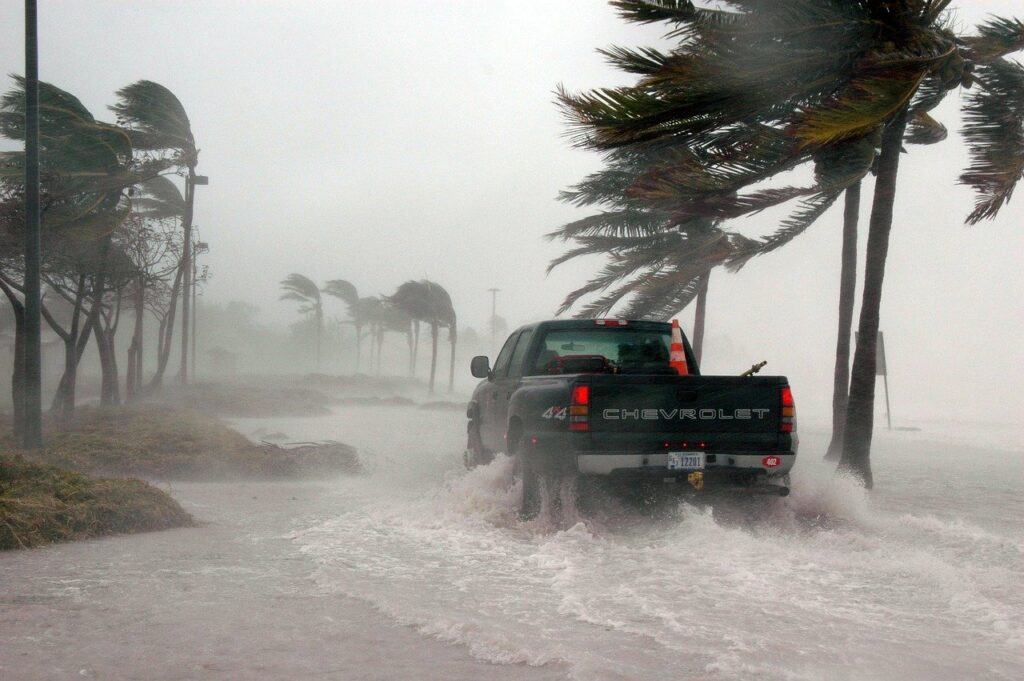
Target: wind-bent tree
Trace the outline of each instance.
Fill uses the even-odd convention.
[[[144,363],[144,322],[146,310],[156,307],[159,311],[156,316],[163,321],[167,318],[160,303],[164,298],[159,292],[180,266],[181,240],[179,221],[184,217],[185,207],[184,199],[176,185],[165,176],[156,176],[141,183],[132,198],[132,215],[122,228],[120,235],[122,247],[134,266],[135,274],[131,289],[134,314],[134,327],[128,351],[128,364],[126,372],[126,396],[130,401],[143,392]],[[164,324],[159,336],[157,369],[150,387],[160,386],[167,366],[171,345],[169,341],[163,342],[169,325]]]
[[[673,214],[631,194],[631,189],[644,173],[655,165],[656,154],[627,154],[612,157],[605,169],[589,176],[569,190],[561,193],[561,200],[579,206],[600,206],[601,212],[565,225],[547,236],[551,239],[576,242],[576,247],[550,263],[549,270],[573,258],[595,254],[608,254],[609,264],[585,285],[569,294],[557,312],[565,312],[587,295],[613,289],[580,309],[576,316],[589,317],[607,314],[623,300],[631,298],[622,314],[634,318],[669,319],[696,299],[697,305],[692,343],[695,355],[700,359],[703,342],[708,282],[712,268],[724,264],[747,240],[744,236],[720,230],[718,220],[694,217],[680,220]]]
[[[377,351],[377,374],[380,375],[380,368],[381,350],[385,332],[393,332],[404,334],[407,340],[409,352],[409,366],[412,367],[413,353],[413,321],[406,311],[386,301],[383,301],[377,311],[378,344]]]
[[[127,188],[151,171],[150,167],[133,164],[133,150],[128,135],[118,127],[98,121],[73,95],[48,83],[39,83],[41,182],[42,186],[41,221],[45,272],[55,274],[75,259],[61,256],[109,249],[113,233],[128,215]],[[0,156],[0,214],[6,236],[17,238],[23,233],[24,213],[17,205],[24,190],[24,152],[3,152]],[[72,330],[77,332],[77,315],[82,309],[73,303],[76,316],[66,334],[57,324],[55,330],[65,342],[65,370],[58,395],[65,400],[62,413],[69,414],[74,405],[73,392],[77,364],[92,325],[88,322],[81,338],[68,336]],[[25,134],[25,82],[15,75],[15,87],[0,98],[0,135],[22,141]],[[20,290],[17,280],[20,263],[9,255],[3,259],[8,291]],[[12,382],[16,414],[20,413],[22,377],[16,376]],[[102,275],[102,266],[90,274],[92,289]],[[84,280],[76,293],[79,304],[87,292]],[[19,320],[19,305],[8,295]],[[54,322],[53,316],[41,310],[48,322]],[[25,370],[23,363],[16,363],[16,372]],[[83,272],[79,271],[72,279],[78,281]]]
[[[350,282],[340,279],[328,280],[321,292],[341,300],[345,303],[351,321],[355,329],[356,341],[356,355],[355,370],[358,374],[362,352],[362,341],[363,335],[362,330],[368,321],[367,310],[361,306],[357,288]]]
[[[312,314],[315,321],[315,365],[318,372],[320,368],[321,341],[323,322],[323,308],[320,288],[311,280],[300,274],[292,273],[280,283],[285,292],[279,300],[294,300],[300,303],[299,310],[300,314]]]
[[[179,377],[182,383],[188,383],[188,351],[191,298],[190,294],[192,263],[192,230],[196,173],[199,151],[196,146],[189,119],[179,99],[163,85],[147,80],[141,80],[123,88],[116,93],[120,101],[109,108],[117,115],[118,124],[127,129],[136,150],[156,156],[157,162],[167,167],[174,166],[185,173],[184,213],[181,221],[183,233],[181,264],[182,277],[175,277],[185,289],[182,298],[182,338]],[[173,330],[173,315],[169,322],[168,337]]]
[[[147,306],[148,292],[158,279],[163,280],[171,276],[171,267],[181,270],[184,246],[181,235],[174,234],[187,212],[186,202],[177,186],[167,177],[158,175],[140,183],[132,200],[132,211],[138,223],[132,226],[133,233],[125,235],[126,251],[136,264],[137,274],[134,295],[135,327],[129,353],[129,397],[133,396],[142,390],[143,372],[143,357],[142,348],[144,312]],[[160,388],[169,362],[176,309],[183,277],[175,274],[166,311],[157,315],[161,321],[158,339],[157,368],[146,389],[150,391]]]
[[[427,280],[408,281],[399,286],[395,293],[386,298],[386,302],[405,312],[410,319],[426,323],[430,326],[432,342],[431,366],[429,382],[429,392],[433,395],[436,375],[439,329],[444,328],[448,329],[451,354],[449,392],[453,391],[455,357],[457,338],[457,319],[450,297],[446,290],[438,284]]]
[[[612,49],[606,54],[624,68],[640,75],[637,86],[601,90],[576,96],[561,92],[561,100],[579,132],[580,144],[604,150],[658,142],[684,151],[679,162],[669,163],[637,188],[656,200],[660,188],[694,187],[691,169],[717,168],[727,186],[712,187],[707,197],[693,203],[704,217],[732,218],[804,195],[803,214],[821,213],[845,190],[861,178],[848,174],[845,183],[828,187],[770,189],[743,195],[736,191],[837,146],[869,140],[882,130],[869,234],[858,344],[854,359],[841,466],[872,485],[869,456],[873,424],[874,366],[882,283],[903,133],[925,138],[944,137],[945,129],[927,114],[948,91],[962,84],[970,86],[975,62],[992,62],[1021,47],[1024,31],[1017,21],[993,20],[982,26],[977,37],[958,37],[943,23],[948,0],[908,0],[900,3],[872,0],[856,2],[788,0],[722,3],[726,9],[703,9],[683,0],[619,0],[613,3],[628,20],[641,22],[668,21],[680,44],[673,51]],[[716,164],[714,157],[723,147],[715,141],[748,127],[758,131],[765,126],[792,141],[789,152],[765,164],[759,154],[745,155],[740,163]],[[769,250],[786,233],[764,239]]]

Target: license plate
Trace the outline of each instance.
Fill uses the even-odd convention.
[[[705,467],[705,453],[701,452],[698,453],[668,452],[668,464],[667,466],[669,470],[703,470]]]

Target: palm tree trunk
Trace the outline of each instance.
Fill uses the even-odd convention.
[[[183,273],[179,266],[173,285],[167,315],[161,323],[162,329],[157,368],[155,374],[147,385],[147,391],[158,389],[162,384],[163,377],[169,361],[177,301],[181,289]]]
[[[411,322],[406,332],[409,351],[409,373],[411,377],[414,373],[414,347],[413,328]]]
[[[861,191],[860,181],[846,189],[845,198],[840,283],[839,307],[832,407],[833,415],[833,426],[832,437],[825,458],[830,461],[838,461],[842,448],[849,391],[850,353],[851,336],[857,274],[857,237]]]
[[[63,420],[68,420],[72,416],[75,406],[75,393],[79,355],[77,351],[80,329],[80,318],[86,290],[86,275],[82,274],[78,279],[74,294],[74,303],[69,327],[66,331],[43,304],[39,310],[53,331],[60,337],[64,345],[65,355],[64,370],[50,407],[50,411],[59,414]]]
[[[368,369],[367,375],[371,375],[375,364],[375,331],[376,327],[374,323],[369,323],[368,335],[369,343],[368,364],[369,368]]]
[[[108,406],[117,406],[121,403],[119,372],[115,345],[117,329],[119,324],[122,307],[122,293],[117,291],[115,309],[110,318],[105,318],[106,325],[103,331],[104,343],[107,359],[104,364],[101,357],[102,381],[101,404]]]
[[[416,372],[417,359],[420,336],[420,324],[419,320],[414,320],[414,342],[412,354],[411,371],[409,376],[415,376]]]
[[[12,375],[12,389],[13,433],[16,439],[20,440],[24,433],[25,427],[25,349],[26,340],[24,308],[19,304],[15,309],[15,332],[14,365]]]
[[[429,381],[429,393],[433,395],[434,391],[437,360],[439,325],[437,321],[432,321],[431,324],[432,346],[432,354]]]
[[[450,364],[449,383],[448,392],[452,394],[454,385],[454,379],[456,356],[457,335],[453,327],[449,329],[449,337],[451,348]]]
[[[120,402],[120,397],[118,371],[114,346],[114,335],[111,330],[101,328],[102,324],[94,327],[101,367],[101,406],[117,406]]]
[[[381,367],[382,349],[385,330],[383,324],[378,326],[377,335],[377,345],[376,368],[376,375],[378,378],[381,374]]]
[[[11,305],[15,321],[15,342],[11,385],[12,391],[13,433],[19,441],[24,431],[25,366],[24,362],[25,334],[25,312],[23,302],[19,300],[14,291],[7,283],[0,279],[0,288],[7,297]]]
[[[874,485],[870,465],[870,449],[873,431],[873,418],[876,371],[876,351],[882,290],[896,191],[900,153],[907,120],[907,111],[903,110],[889,125],[884,133],[875,185],[868,237],[864,281],[857,341],[852,371],[843,445],[843,451],[839,467],[859,478],[868,490]]]
[[[316,327],[315,350],[316,371],[319,372],[321,363],[321,347],[322,325],[322,310],[318,307],[315,313]]]
[[[143,341],[144,304],[145,285],[143,277],[139,276],[136,281],[134,307],[134,325],[132,339],[128,351],[128,364],[126,374],[126,396],[128,401],[133,401],[137,396],[141,385]]]
[[[702,275],[700,280],[696,303],[694,329],[692,348],[699,367],[701,361],[706,319],[706,311],[707,295],[711,271],[709,270]]]
[[[355,373],[359,373],[361,357],[362,337],[362,324],[355,324],[356,336],[356,352]]]

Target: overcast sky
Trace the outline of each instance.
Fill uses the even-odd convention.
[[[211,183],[198,189],[196,217],[214,275],[206,296],[213,301],[243,300],[258,305],[265,321],[284,323],[295,319],[294,305],[279,301],[279,281],[292,271],[317,279],[348,278],[365,295],[388,293],[407,278],[431,278],[449,288],[463,324],[484,329],[490,306],[489,287],[500,287],[499,312],[514,324],[550,316],[565,293],[580,284],[601,261],[578,262],[545,277],[545,266],[562,248],[543,239],[545,233],[583,213],[556,202],[557,192],[600,167],[596,155],[571,149],[552,92],[559,82],[575,90],[630,82],[595,54],[598,46],[654,44],[661,28],[626,26],[603,1],[436,2],[281,2],[41,0],[40,77],[79,96],[98,118],[112,118],[106,110],[118,88],[142,78],[158,81],[176,93],[188,111],[201,153],[199,169]],[[955,179],[967,160],[957,134],[942,145],[913,149],[903,162],[882,307],[895,416],[1024,422],[1022,259],[1024,252],[1024,194],[1009,205],[996,220],[970,229],[962,224],[973,198]],[[841,208],[837,208],[798,241],[732,275],[716,272],[710,285],[706,371],[735,372],[766,358],[771,372],[789,374],[809,413],[828,413],[835,338]],[[21,2],[0,3],[0,62],[5,73],[23,72]],[[1024,14],[1020,0],[956,2],[960,25],[970,26],[989,12]],[[749,234],[770,232],[781,215],[771,212],[736,227]],[[958,96],[954,93],[936,115],[952,129],[959,129]],[[865,191],[863,245],[871,186]]]

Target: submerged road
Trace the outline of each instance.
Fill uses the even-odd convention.
[[[880,433],[874,455],[878,488],[869,495],[843,482],[815,459],[823,438],[806,432],[791,497],[760,504],[699,506],[675,502],[654,519],[610,501],[586,519],[569,509],[557,518],[518,523],[507,459],[468,474],[460,469],[461,413],[400,408],[350,408],[320,419],[235,420],[241,432],[282,431],[297,440],[335,438],[358,446],[370,470],[366,476],[304,483],[198,483],[165,485],[205,526],[0,554],[0,678],[21,681],[94,678],[114,680],[242,679],[750,679],[1007,680],[1024,677],[1024,529],[1024,453],[1012,446],[927,440],[927,433]]]

